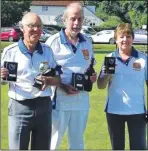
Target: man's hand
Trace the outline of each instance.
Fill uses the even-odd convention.
[[[1,77],[2,79],[8,77],[6,76],[10,73],[9,72],[7,68],[1,68]]]
[[[43,85],[41,90],[43,91],[49,86],[56,86],[60,84],[61,80],[59,76],[51,77],[53,76],[43,76],[41,75],[36,77],[43,82]]]
[[[41,91],[44,91],[46,89],[47,85],[47,80],[46,76],[40,76],[42,75],[38,76],[37,75],[36,79],[41,80],[43,83],[43,87],[42,85]]]
[[[95,83],[97,79],[97,73],[93,73],[91,77],[90,75],[90,79],[92,83]]]
[[[79,91],[75,89],[72,85],[61,83],[60,86],[61,89],[65,91],[64,92],[68,93],[66,94],[68,95],[75,94],[79,93]]]

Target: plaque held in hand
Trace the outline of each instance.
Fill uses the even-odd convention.
[[[85,80],[84,74],[76,73],[72,73],[72,86],[77,90],[84,90],[84,86]]]
[[[9,73],[6,78],[3,78],[3,80],[14,82],[18,81],[17,80],[17,73],[18,63],[16,62],[11,62],[5,61],[4,64],[4,68],[7,68]]]
[[[105,57],[105,66],[106,68],[105,73],[112,74],[116,73],[115,72],[115,61],[116,61],[115,57]]]

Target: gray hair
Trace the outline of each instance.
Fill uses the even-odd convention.
[[[37,16],[39,19],[41,23],[42,26],[42,21],[40,17],[35,13],[31,12],[28,12],[25,14],[24,15],[21,22],[21,27],[23,24],[27,24],[25,23],[31,20],[29,20],[30,18],[30,16]]]
[[[84,10],[82,4],[79,2],[73,2],[68,5],[67,6],[63,13],[63,18],[62,16],[63,20],[64,21],[65,21],[68,15],[69,11],[70,10],[74,7],[76,7],[80,10],[83,20],[84,18]]]

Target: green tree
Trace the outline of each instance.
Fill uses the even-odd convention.
[[[20,21],[22,17],[24,12],[30,11],[30,7],[31,1],[19,0],[10,1],[6,1],[2,0],[1,3],[1,25],[2,27],[15,25],[16,24]]]
[[[105,29],[115,29],[116,28],[118,24],[122,23],[121,19],[119,17],[115,16],[110,16],[108,20],[100,25],[100,28]]]
[[[97,1],[99,0],[83,0],[84,5],[92,5],[98,7],[100,2],[103,0],[101,0]]]
[[[133,1],[123,0],[122,1],[116,0],[111,0],[103,1],[99,0],[96,11],[96,15],[105,22],[107,22],[106,25],[109,24],[110,20],[109,22],[111,16],[115,16],[119,17],[122,22],[130,23],[132,24],[134,28],[141,28],[143,24],[144,25],[147,25],[147,6],[148,8],[147,4],[148,4],[147,0],[137,1],[131,0]],[[88,2],[88,4],[94,3],[95,1],[95,0],[92,2]]]
[[[131,23],[130,18],[128,14],[128,8],[125,2],[126,1],[120,1],[116,0],[112,1],[111,0],[109,1],[105,1],[101,2],[104,3],[104,10],[108,15],[115,16],[119,17],[123,22]]]
[[[98,16],[101,20],[106,21],[110,18],[109,17],[108,15],[104,10],[104,3],[100,3],[99,5],[100,6],[96,8],[96,16]]]
[[[132,23],[134,28],[141,28],[143,24],[144,25],[147,25],[147,1],[137,1],[134,3],[130,3],[128,10],[129,10],[129,13],[131,20]]]

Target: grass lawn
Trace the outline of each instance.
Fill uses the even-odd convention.
[[[104,109],[106,94],[106,89],[102,90],[97,89],[96,85],[95,83],[92,91],[90,94],[90,102],[91,106],[90,111],[89,118],[85,133],[85,147],[86,149],[105,150],[111,149],[110,141],[108,133],[105,115]],[[7,111],[8,99],[7,92],[8,86],[6,85],[1,87],[1,149],[8,149],[7,123]],[[104,57],[108,52],[112,51],[116,48],[115,45],[112,45],[100,44],[98,45],[94,45],[95,51],[95,57],[97,61],[97,65],[95,67],[97,74],[100,70],[100,67],[104,58]],[[67,137],[65,133],[61,146],[60,144],[60,149],[68,149],[67,144]],[[126,134],[126,149],[129,149],[128,138],[127,131]],[[2,48],[4,46],[3,42],[2,44]],[[136,46],[140,48],[142,46]]]
[[[103,50],[104,51],[105,50],[107,54],[107,51],[111,51],[112,49],[112,51],[116,49],[116,45],[114,44],[95,44],[93,45],[95,50]],[[147,50],[147,45],[134,45],[134,47],[138,49],[143,51]],[[4,41],[6,42],[1,42],[1,47],[0,47],[2,51],[6,46],[7,46],[13,43],[11,42],[12,43],[8,42]]]

